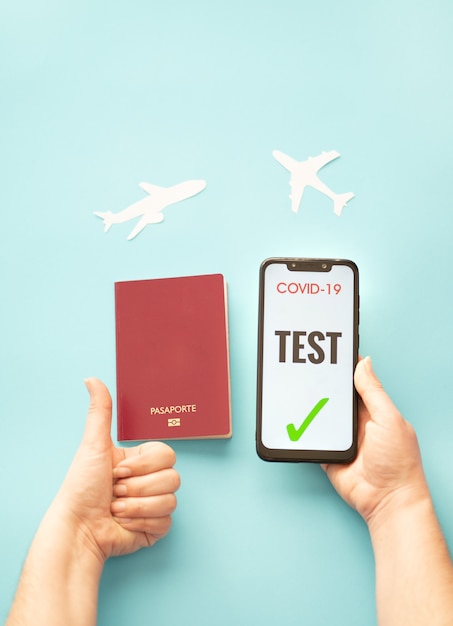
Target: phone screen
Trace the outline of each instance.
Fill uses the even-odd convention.
[[[267,460],[310,461],[320,462],[352,460],[356,453],[356,396],[353,383],[353,376],[358,351],[358,269],[352,261],[321,259],[269,259],[262,264],[260,280],[259,367],[258,385],[257,444],[258,455]]]

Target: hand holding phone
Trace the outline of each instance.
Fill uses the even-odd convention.
[[[278,461],[351,462],[357,453],[357,399],[353,383],[353,375],[358,356],[358,268],[352,261],[326,259],[273,258],[263,262],[260,272],[260,293],[258,353],[257,416],[257,452],[263,460]]]

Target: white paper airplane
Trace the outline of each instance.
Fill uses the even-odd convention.
[[[291,175],[290,182],[291,192],[290,197],[292,204],[292,211],[297,213],[301,202],[305,187],[309,186],[314,188],[332,199],[334,204],[334,211],[336,215],[340,216],[344,207],[355,195],[351,192],[340,194],[336,194],[321,181],[318,177],[318,171],[328,163],[340,156],[339,152],[333,151],[325,152],[315,157],[310,157],[304,161],[297,161],[284,153],[274,149],[273,156],[278,162],[289,171]]]
[[[189,180],[170,187],[163,187],[143,182],[139,184],[140,187],[149,194],[149,195],[117,213],[108,212],[94,212],[95,215],[103,219],[105,227],[103,232],[107,232],[112,225],[122,223],[133,219],[137,217],[142,216],[126,239],[131,240],[136,236],[149,224],[158,223],[164,221],[164,216],[162,212],[167,206],[194,196],[203,190],[206,186],[206,181],[202,180]]]

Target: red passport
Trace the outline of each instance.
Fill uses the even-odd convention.
[[[115,283],[117,401],[118,440],[231,438],[231,416],[226,281],[221,274],[120,282]]]

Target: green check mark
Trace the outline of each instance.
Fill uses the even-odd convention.
[[[317,415],[329,400],[328,398],[323,398],[316,404],[304,420],[301,425],[297,430],[295,425],[291,423],[287,425],[287,430],[290,440],[294,442],[298,441],[307,428],[311,423]]]

